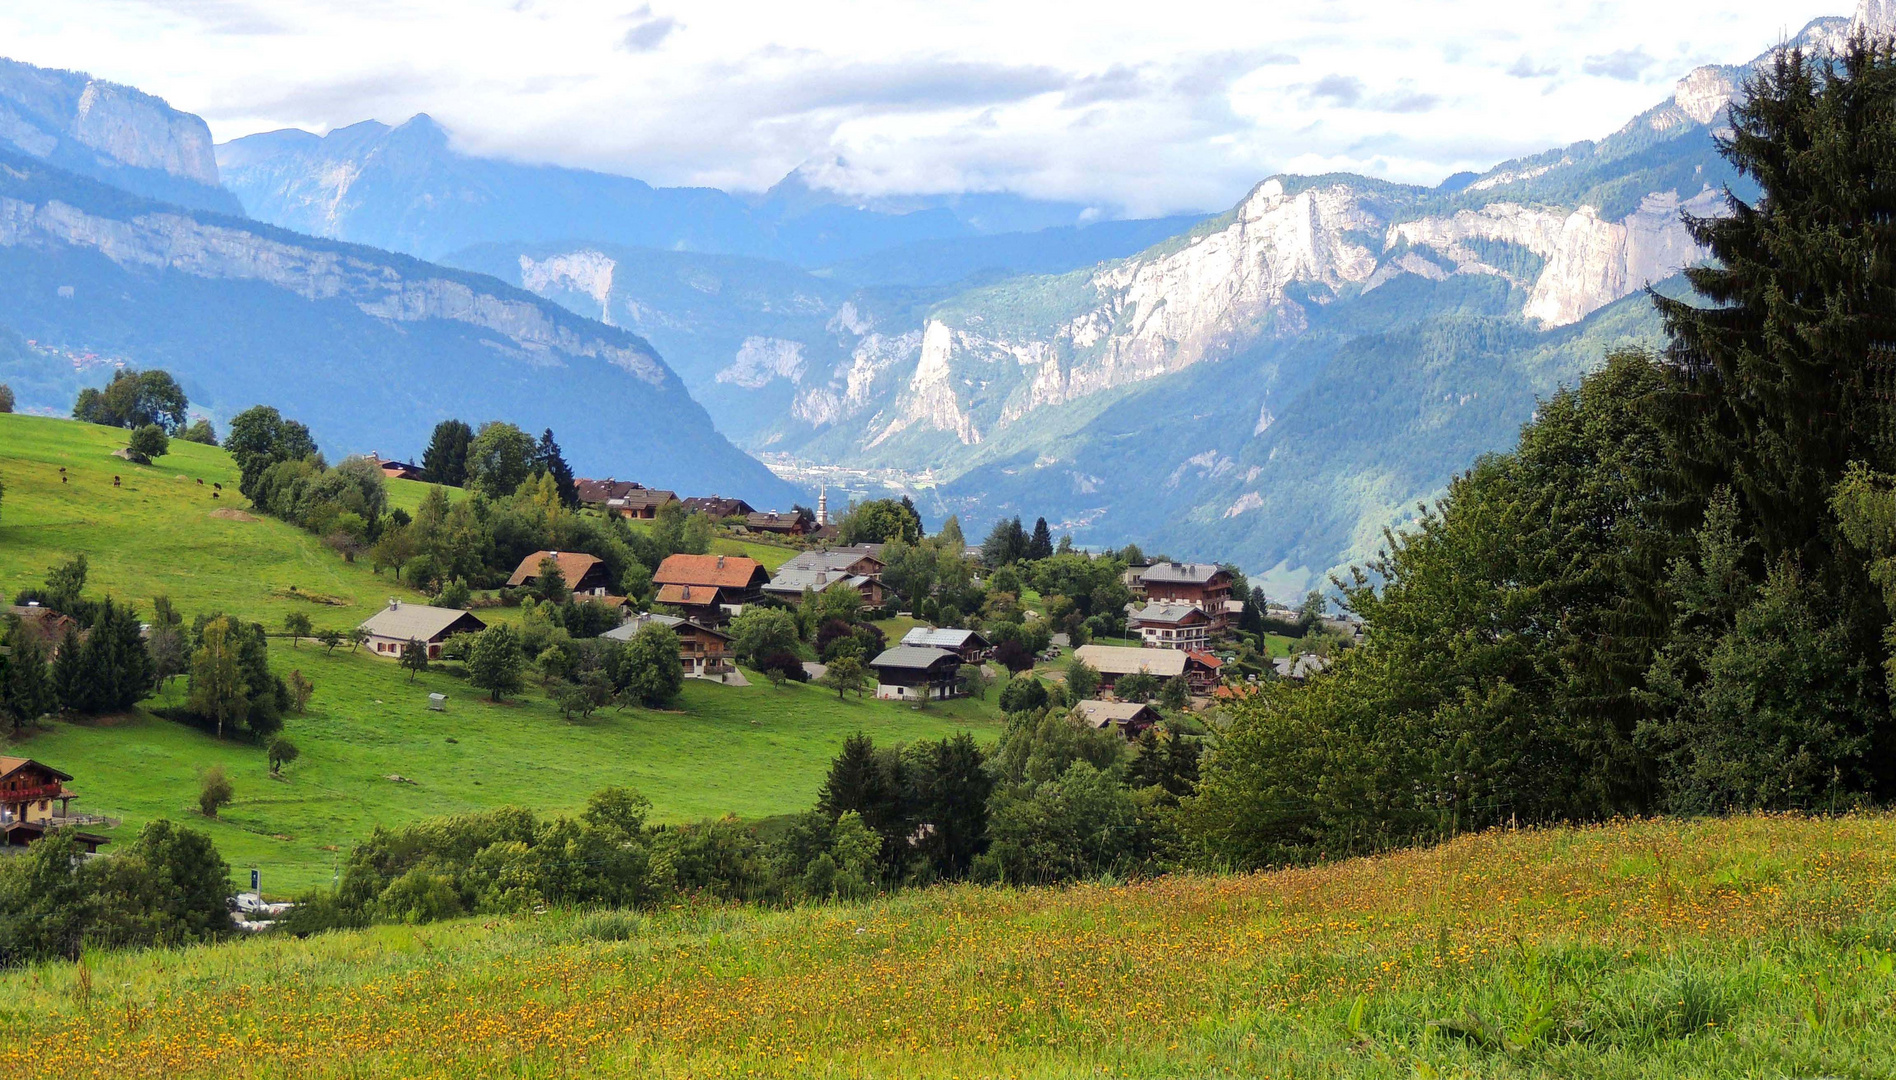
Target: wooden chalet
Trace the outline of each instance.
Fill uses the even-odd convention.
[[[1093,700],[1083,700],[1076,705],[1075,711],[1088,725],[1097,730],[1111,728],[1130,740],[1136,739],[1147,729],[1159,722],[1160,715],[1148,705],[1139,703]]]
[[[741,613],[744,607],[760,600],[770,577],[760,563],[746,557],[714,554],[700,555],[676,554],[665,558],[653,575],[653,583],[659,588],[654,601],[679,609],[688,620],[707,627],[721,626],[730,618]]]
[[[964,663],[979,663],[986,659],[992,649],[991,643],[976,631],[964,629],[921,627],[910,628],[900,641],[902,645],[926,648],[945,649],[956,653]]]
[[[754,508],[742,499],[713,496],[690,497],[682,500],[682,508],[688,513],[703,513],[711,519],[743,518],[755,512]]]
[[[1151,602],[1128,613],[1127,628],[1140,636],[1144,647],[1196,651],[1203,651],[1208,647],[1213,619],[1196,604],[1168,602]]]
[[[809,510],[799,509],[787,514],[774,511],[753,512],[745,516],[743,524],[748,531],[779,535],[800,536],[808,535],[818,527],[814,515]]]
[[[26,604],[9,606],[5,611],[8,616],[19,619],[23,628],[35,634],[45,648],[49,657],[56,655],[69,630],[78,630],[78,622],[67,615],[41,605],[37,601]]]
[[[0,834],[4,837],[2,846],[10,848],[25,847],[43,837],[49,830],[66,827],[71,823],[69,804],[79,796],[63,788],[64,783],[74,779],[71,775],[28,758],[0,756]],[[99,846],[111,842],[106,837],[80,832],[74,834],[89,853],[96,853]]]
[[[1230,572],[1215,564],[1165,562],[1147,567],[1138,574],[1139,591],[1148,602],[1170,602],[1196,606],[1211,618],[1210,633],[1223,633],[1243,610],[1243,602],[1232,598],[1233,580]]]
[[[675,493],[667,490],[649,489],[642,488],[631,492],[624,496],[608,501],[607,510],[627,519],[647,520],[654,519],[661,508],[679,501]]]
[[[550,558],[558,565],[567,587],[577,598],[604,598],[611,593],[610,573],[604,561],[590,554],[574,552],[537,551],[524,558],[506,582],[508,587],[537,586],[541,562]]]
[[[368,635],[367,643],[373,655],[399,660],[403,647],[412,639],[425,643],[429,659],[439,658],[442,644],[452,635],[462,633],[477,633],[487,628],[485,623],[468,611],[405,603],[391,598],[387,606],[359,625]]]
[[[602,637],[618,641],[629,641],[646,626],[655,624],[671,628],[679,640],[681,661],[686,677],[715,680],[721,680],[736,670],[732,657],[731,637],[718,630],[677,617],[653,613],[640,613],[624,624],[605,633]]]
[[[887,700],[945,700],[960,695],[959,675],[962,662],[958,655],[948,650],[899,645],[881,653],[869,663],[877,678],[876,697]]]
[[[642,485],[629,481],[620,481],[610,478],[602,480],[589,478],[576,478],[574,482],[577,498],[581,505],[601,509],[612,499],[622,497],[632,491],[640,489]]]
[[[1207,694],[1217,686],[1222,662],[1209,654],[1170,649],[1151,649],[1090,644],[1075,649],[1075,655],[1101,674],[1101,692],[1110,692],[1120,678],[1137,673],[1147,674],[1163,681],[1183,676],[1194,693]]]
[[[662,506],[679,501],[674,492],[648,488],[636,482],[611,479],[602,480],[584,478],[574,480],[578,500],[583,505],[632,519],[653,519]]]

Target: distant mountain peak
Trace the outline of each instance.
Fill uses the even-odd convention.
[[[0,59],[0,143],[28,156],[156,198],[226,212],[237,209],[236,201],[220,188],[218,167],[208,127],[200,117],[174,109],[161,98],[80,72],[42,68],[14,60]]]

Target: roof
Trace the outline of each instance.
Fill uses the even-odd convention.
[[[660,585],[676,584],[741,589],[750,587],[760,577],[767,582],[768,576],[757,561],[743,556],[674,554],[663,560],[653,575],[653,581]]]
[[[1280,677],[1300,680],[1319,673],[1329,667],[1329,660],[1325,657],[1309,652],[1292,657],[1278,658],[1273,661],[1275,672]]]
[[[866,560],[875,564],[875,573],[884,565],[878,554],[868,550],[864,547],[827,549],[800,553],[784,563],[778,570],[779,575],[786,570],[815,570],[848,571]]]
[[[61,781],[70,781],[74,777],[61,771],[29,758],[5,756],[0,756],[0,780],[26,766],[35,766],[46,771]]]
[[[1076,709],[1092,728],[1102,728],[1110,724],[1126,724],[1144,718],[1150,721],[1157,721],[1157,715],[1148,705],[1140,703],[1093,700],[1084,700],[1075,705]]]
[[[1193,661],[1213,671],[1219,669],[1224,661],[1209,653],[1194,651],[1189,651],[1185,654]]]
[[[644,488],[640,487],[608,500],[608,505],[616,508],[633,509],[656,508],[678,500],[674,491]]]
[[[759,529],[787,529],[814,524],[814,517],[806,512],[800,511],[785,514],[775,511],[765,511],[746,514],[745,524],[748,528]]]
[[[610,478],[603,480],[581,478],[574,481],[578,500],[582,503],[604,503],[610,499],[623,497],[633,491],[641,489],[642,485],[629,481],[619,481]]]
[[[870,662],[872,667],[905,670],[930,670],[945,661],[950,661],[959,666],[960,658],[951,651],[933,648],[924,648],[907,645],[898,645],[881,653]]]
[[[711,517],[718,518],[748,515],[755,509],[742,499],[713,495],[686,498],[682,500],[684,509],[688,512],[702,512]]]
[[[44,644],[50,648],[56,648],[61,644],[68,628],[78,628],[76,620],[53,609],[34,604],[30,605],[14,605],[7,608],[7,613],[19,617],[23,626],[33,629]]]
[[[658,603],[679,606],[702,606],[716,603],[718,596],[718,588],[711,586],[699,586],[676,584],[667,584],[660,587],[654,599]]]
[[[1075,655],[1103,674],[1117,676],[1143,672],[1161,678],[1174,677],[1184,673],[1188,653],[1173,649],[1152,649],[1088,644],[1075,649]]]
[[[823,569],[780,568],[763,587],[766,592],[795,595],[800,595],[805,588],[819,593],[836,584],[844,584],[858,589],[874,580],[870,577],[861,575],[851,575],[840,571]]]
[[[629,641],[647,625],[659,625],[674,629],[686,628],[727,640],[730,636],[717,630],[699,625],[682,618],[656,613],[641,613],[620,626],[601,634],[601,637],[619,641]]]
[[[1140,576],[1141,581],[1147,583],[1206,584],[1219,574],[1226,573],[1223,568],[1215,564],[1181,563],[1158,563],[1146,569]]]
[[[481,630],[487,625],[468,611],[392,601],[389,605],[362,622],[359,626],[374,636],[395,639],[431,640],[453,629]],[[459,626],[464,621],[472,624],[465,627]]]
[[[559,566],[562,576],[569,587],[575,585],[596,566],[604,561],[593,555],[576,552],[543,551],[535,552],[523,559],[506,583],[510,588],[538,578],[540,561],[551,557]]]
[[[918,627],[910,628],[901,640],[901,645],[958,650],[971,647],[986,647],[990,644],[983,636],[972,630],[962,629]]]
[[[1131,612],[1129,616],[1130,621],[1140,623],[1179,625],[1192,621],[1202,621],[1209,622],[1211,618],[1200,608],[1194,604],[1156,602]],[[1196,620],[1191,616],[1197,616]]]

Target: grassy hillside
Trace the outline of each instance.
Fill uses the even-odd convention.
[[[69,421],[19,415],[0,415],[0,481],[6,485],[0,508],[0,594],[40,585],[49,566],[83,552],[90,563],[88,595],[110,595],[134,602],[148,615],[153,595],[168,594],[184,613],[223,609],[277,627],[291,610],[307,613],[319,628],[354,626],[393,595],[420,599],[389,576],[375,576],[366,563],[347,564],[308,533],[281,522],[245,512],[246,501],[235,491],[239,472],[223,450],[174,440],[168,454],[146,467],[110,456],[125,444],[126,432]],[[395,480],[389,486],[392,505],[414,508],[426,485]],[[213,484],[225,487],[215,499]]]
[[[1823,821],[1789,818],[1631,824],[1468,837],[1441,847],[1310,870],[1052,890],[938,889],[876,902],[785,911],[684,910],[645,915],[549,915],[91,958],[86,968],[53,964],[0,976],[0,1034],[22,1077],[955,1076],[1747,1077],[1884,1075],[1896,1054],[1892,941],[1896,941],[1896,818],[1876,816]]]
[[[42,759],[75,775],[79,809],[123,819],[121,837],[156,816],[184,819],[210,832],[233,867],[263,869],[266,891],[280,894],[329,880],[335,860],[376,824],[511,804],[552,812],[578,809],[593,790],[612,785],[635,787],[653,800],[659,820],[776,815],[809,807],[835,749],[857,729],[884,741],[934,738],[964,729],[986,742],[1000,730],[992,702],[962,701],[920,712],[889,702],[848,700],[810,686],[728,687],[688,681],[677,711],[607,710],[570,724],[536,691],[495,706],[452,676],[431,671],[414,682],[387,660],[272,640],[271,663],[280,673],[300,668],[318,688],[306,715],[290,715],[286,732],[304,753],[280,780],[268,777],[262,750],[155,717],[146,711],[84,723],[52,722],[4,745],[4,751]],[[347,564],[313,537],[282,522],[237,511],[236,470],[221,450],[173,441],[173,452],[147,468],[112,458],[122,433],[68,421],[0,415],[0,592],[40,584],[48,567],[80,552],[91,562],[89,593],[130,599],[148,614],[151,595],[168,593],[186,617],[218,609],[277,627],[289,611],[305,611],[319,628],[353,626],[393,595],[411,595],[363,563]],[[219,763],[234,779],[237,800],[212,822],[192,811],[200,772]],[[418,504],[424,485],[395,482],[390,497],[398,506]],[[183,704],[184,684],[178,679],[150,707]],[[745,552],[780,563],[788,549],[746,543]],[[431,691],[450,697],[445,714],[426,709]],[[224,497],[213,501],[211,484],[224,483]]]

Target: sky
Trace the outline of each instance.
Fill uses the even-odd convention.
[[[1419,184],[1611,131],[1668,95],[1675,80],[1702,63],[1743,63],[1822,15],[1850,15],[1850,0],[1733,0],[1717,6],[1642,0],[1546,3],[1499,0],[1045,3],[1028,0],[800,0],[796,2],[568,0],[24,0],[0,5],[0,55],[131,84],[205,118],[219,141],[288,126],[321,132],[369,118],[394,123],[425,111],[453,132],[457,148],[472,153],[598,169],[661,183],[760,191],[801,165],[818,185],[865,195],[995,190],[1084,202],[1114,216],[1223,209],[1271,173],[1348,171]]]

